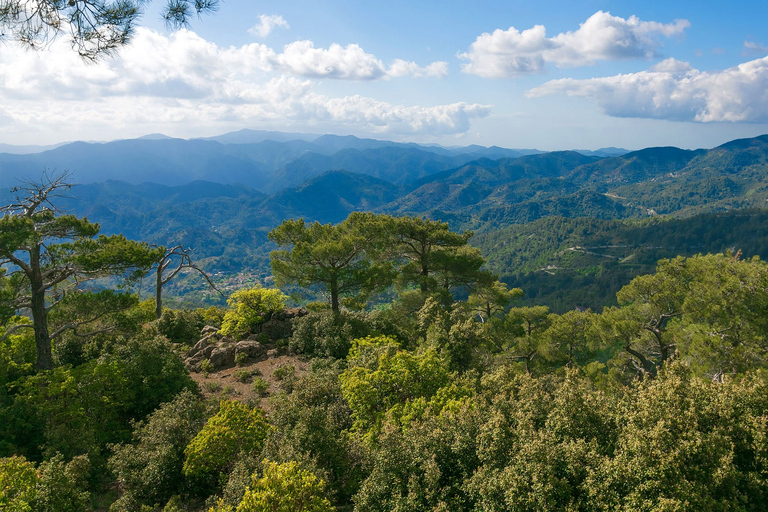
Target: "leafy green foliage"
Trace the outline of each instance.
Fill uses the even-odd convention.
[[[201,330],[206,324],[202,313],[198,310],[194,311],[182,310],[164,309],[161,318],[155,322],[155,326],[160,334],[168,338],[171,342],[184,344],[188,345],[193,344],[199,339]]]
[[[88,457],[83,455],[74,457],[70,462],[65,463],[62,455],[58,454],[50,459],[41,463],[38,469],[39,477],[38,491],[33,503],[33,511],[38,512],[84,512],[91,509],[90,494],[87,489],[90,466]]]
[[[143,417],[151,412],[161,403],[167,401],[184,389],[196,389],[183,364],[164,340],[134,340],[99,359],[74,367],[59,367],[54,370],[19,379],[13,384],[11,402],[0,411],[7,426],[7,442],[21,452],[37,457],[42,453],[51,456],[58,451],[68,458],[87,453],[94,464],[101,459],[103,447],[107,444],[126,440],[129,436],[131,420]]]
[[[303,219],[285,221],[269,233],[269,238],[281,247],[291,247],[271,252],[272,270],[279,284],[295,283],[301,286],[318,286],[328,297],[331,308],[335,313],[339,311],[341,297],[362,293],[366,294],[391,284],[393,277],[391,266],[388,262],[376,262],[370,257],[370,253],[377,251],[385,241],[382,235],[382,227],[375,215],[354,212],[344,221],[337,225],[314,223],[307,226]]]
[[[183,468],[183,474],[200,482],[208,482],[208,486],[215,487],[220,474],[229,472],[237,458],[246,455],[260,453],[270,428],[262,410],[257,408],[253,409],[236,401],[223,401],[217,414],[211,418],[186,447]]]
[[[251,332],[257,326],[270,318],[272,314],[284,309],[287,296],[277,289],[266,289],[258,286],[253,288],[234,292],[227,302],[231,308],[224,316],[220,332],[225,335],[231,335],[238,339]]]
[[[343,394],[351,409],[354,420],[353,429],[361,435],[371,438],[378,432],[385,415],[389,410],[398,416],[406,417],[413,412],[409,404],[420,398],[430,399],[442,388],[448,384],[450,375],[447,362],[432,348],[428,348],[421,354],[415,354],[405,351],[398,351],[393,354],[388,351],[383,351],[379,354],[377,367],[373,369],[359,366],[351,366],[339,376]]]
[[[143,422],[136,423],[132,434],[133,444],[122,444],[113,446],[109,466],[116,476],[123,494],[117,502],[111,506],[113,510],[136,510],[142,505],[157,506],[165,502],[175,494],[194,494],[194,489],[182,473],[185,448],[203,427],[205,419],[204,406],[190,391],[185,390],[170,401],[161,405]]]
[[[13,511],[20,512],[31,512],[32,508],[30,504],[36,496],[38,477],[34,464],[28,461],[23,456],[12,456],[14,457],[0,459],[0,510],[9,512]]]
[[[351,409],[343,397],[339,377],[339,369],[334,366],[327,368],[316,368],[295,383],[292,394],[279,394],[273,397],[271,404],[273,412],[271,417],[274,427],[267,440],[263,454],[271,460],[284,462],[297,461],[303,466],[324,477],[338,502],[342,504],[348,502],[355,493],[363,476],[363,457],[359,447],[349,432],[352,425]]]
[[[296,319],[293,324],[293,333],[289,341],[289,348],[297,353],[317,357],[331,357],[341,359],[347,356],[351,344],[354,339],[368,335],[375,327],[369,316],[365,313],[342,311],[337,315],[328,310],[320,310]]]
[[[269,387],[269,383],[260,376],[253,377],[252,388],[253,392],[262,397],[267,391]]]
[[[329,501],[324,497],[325,489],[325,482],[310,472],[301,468],[297,462],[287,462],[281,464],[269,461],[264,461],[264,473],[262,478],[253,478],[252,487],[246,491],[242,501],[237,507],[236,512],[260,512],[264,511],[285,512],[330,512],[334,510]]]

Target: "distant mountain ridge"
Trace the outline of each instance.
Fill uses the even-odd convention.
[[[374,176],[399,184],[409,182],[483,158],[495,159],[514,158],[543,152],[535,150],[520,150],[475,145],[464,147],[446,147],[326,134],[289,133],[246,129],[211,137],[180,139],[156,133],[137,138],[102,142],[74,142],[51,146],[24,146],[0,145],[0,165],[4,176],[26,179],[37,178],[44,169],[70,172],[78,183],[93,183],[113,179],[139,184],[147,181],[170,186],[201,180],[222,183],[239,183],[269,193],[297,185],[328,170],[341,169]]]
[[[53,150],[82,165],[96,181],[102,175],[100,165],[130,168],[130,158],[140,156],[147,165],[128,176],[140,183],[107,179],[74,187],[59,207],[101,224],[103,233],[122,233],[131,238],[159,244],[180,243],[193,248],[197,259],[208,269],[234,273],[246,271],[269,275],[269,252],[273,248],[266,234],[286,218],[304,218],[307,222],[337,223],[354,211],[417,215],[448,222],[454,230],[475,230],[478,244],[486,248],[490,263],[513,286],[524,286],[533,297],[556,297],[556,291],[581,281],[594,295],[593,304],[605,303],[604,289],[611,289],[637,273],[629,267],[643,261],[637,271],[650,271],[654,257],[674,254],[655,251],[655,244],[645,241],[642,253],[629,249],[602,259],[579,253],[575,261],[561,244],[628,245],[634,238],[603,242],[590,235],[589,230],[625,229],[614,222],[625,220],[655,227],[643,235],[650,239],[666,225],[653,220],[658,214],[681,219],[712,215],[712,234],[707,231],[708,220],[694,222],[703,244],[727,229],[731,211],[768,207],[768,135],[729,142],[712,149],[686,150],[669,147],[647,148],[609,158],[569,151],[532,154],[494,159],[477,156],[476,147],[464,154],[444,148],[328,137],[326,147],[304,140],[225,144],[211,140],[151,139],[120,141],[106,144],[74,143]],[[40,178],[39,155],[3,155],[0,205],[11,201],[8,161],[32,166],[28,178]],[[565,260],[580,262],[568,272],[530,270],[531,263],[563,268]],[[520,266],[518,253],[525,257],[528,273],[511,278],[512,266]],[[548,250],[548,262],[531,252],[533,243]],[[346,139],[359,147],[333,150]],[[620,265],[623,278],[612,277],[615,263]],[[696,240],[687,242],[685,251],[695,251]],[[744,230],[761,226],[757,221],[744,224]],[[732,247],[725,242],[705,247]],[[580,239],[571,235],[577,225]]]

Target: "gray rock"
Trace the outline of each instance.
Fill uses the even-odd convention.
[[[279,349],[271,349],[267,351],[267,357],[270,358],[274,358],[279,356]]]
[[[266,348],[257,341],[249,340],[244,340],[239,342],[235,346],[235,354],[244,353],[251,358],[258,358],[263,357],[266,353]]]
[[[201,351],[186,359],[185,362],[188,368],[191,367],[196,367],[202,360],[206,359],[206,355]]]
[[[235,346],[228,346],[216,347],[209,356],[211,362],[214,367],[220,367],[232,365],[234,364],[235,356]]]
[[[199,352],[209,346],[208,341],[208,337],[201,339],[187,352],[186,357],[188,358]]]
[[[207,325],[201,329],[201,335],[205,336],[208,335],[217,333],[219,329],[213,326]]]

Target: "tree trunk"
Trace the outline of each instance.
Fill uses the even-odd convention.
[[[162,313],[162,288],[163,284],[162,280],[163,262],[162,260],[158,265],[156,277],[156,285],[155,296],[156,306],[155,311],[156,319],[160,320]]]
[[[34,331],[37,356],[35,367],[38,370],[48,370],[52,369],[52,354],[51,341],[48,329],[47,320],[47,313],[45,303],[45,292],[40,267],[40,261],[39,246],[36,250],[30,251],[30,267],[32,271],[28,276],[30,283],[31,305],[31,313]]]
[[[336,275],[331,277],[330,283],[331,305],[333,312],[338,313],[339,311],[339,302],[338,279]]]
[[[421,292],[425,293],[429,291],[428,283],[429,269],[426,264],[422,264],[422,269],[420,275],[420,288]]]

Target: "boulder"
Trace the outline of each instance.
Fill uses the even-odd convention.
[[[213,326],[207,325],[201,329],[201,335],[205,336],[208,335],[217,333],[219,329]]]
[[[191,357],[202,350],[209,346],[208,341],[210,337],[209,336],[201,339],[187,352],[186,356],[187,358]]]
[[[201,345],[199,341],[198,344],[186,354],[186,361],[193,361],[198,362],[202,360],[210,357],[212,353],[217,347],[216,345],[203,344]],[[202,348],[198,347],[200,344]]]
[[[293,320],[307,314],[306,308],[285,308],[284,310],[274,313],[271,318],[259,326],[259,333],[266,334],[272,340],[287,338],[292,335],[292,328]]]
[[[214,348],[209,357],[211,362],[214,367],[221,367],[233,365],[235,361],[235,347],[231,345],[226,346],[222,346]]]
[[[250,358],[258,358],[263,357],[266,353],[266,348],[257,341],[249,340],[244,340],[239,342],[235,346],[235,354],[244,353]]]

